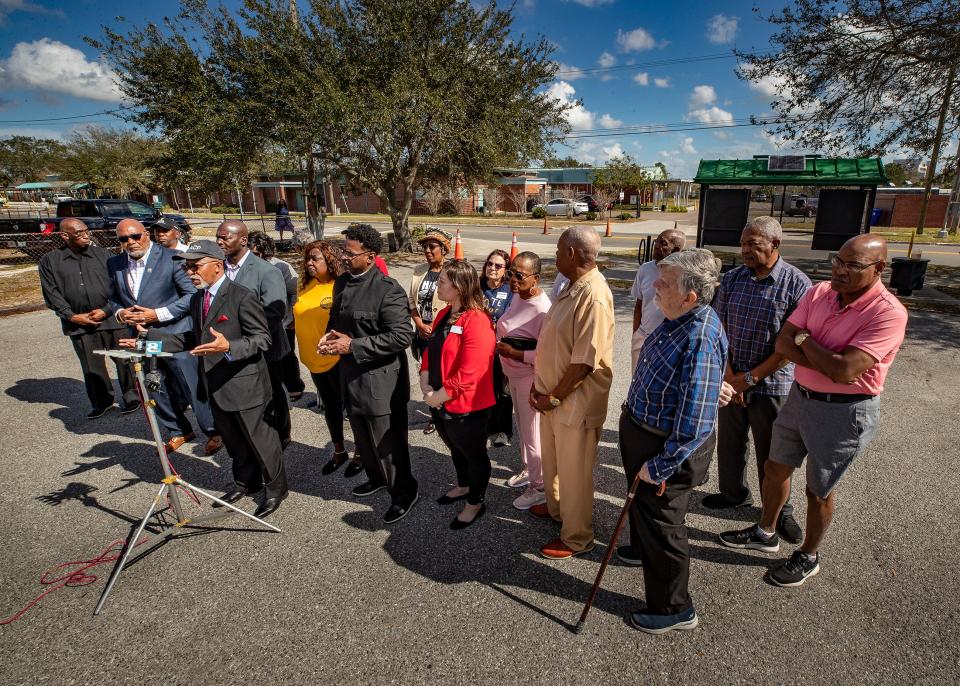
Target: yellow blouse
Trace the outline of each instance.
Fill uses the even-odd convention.
[[[334,281],[322,283],[312,279],[307,287],[300,292],[293,309],[300,360],[313,373],[322,373],[328,371],[335,366],[339,359],[337,355],[319,355],[316,350],[319,340],[326,331],[333,299]]]

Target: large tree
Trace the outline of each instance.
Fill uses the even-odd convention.
[[[61,142],[51,139],[41,139],[25,136],[10,136],[0,140],[0,184],[7,186],[16,183],[38,181],[42,179],[44,174],[58,172],[64,149]]]
[[[299,8],[288,0],[245,0],[238,13],[197,0],[185,0],[182,13],[162,26],[150,25],[123,33],[105,28],[106,41],[94,41],[120,73],[122,91],[136,104],[135,119],[169,136],[172,147],[185,143],[201,155],[213,150],[214,161],[228,160],[233,167],[244,167],[242,157],[270,142],[301,154],[324,175],[344,177],[350,189],[367,189],[375,193],[389,212],[399,247],[410,247],[408,218],[416,189],[458,178],[469,184],[488,179],[501,161],[539,158],[568,128],[563,114],[567,106],[544,96],[542,90],[555,73],[551,44],[543,38],[530,42],[510,33],[513,16],[492,3],[481,8],[469,0],[315,0]]]
[[[760,52],[736,52],[740,60],[738,75],[774,93],[771,104],[779,118],[773,132],[806,147],[831,153],[875,156],[907,150],[932,160],[925,182],[926,191],[917,229],[922,233],[931,186],[943,144],[960,130],[960,40],[960,0],[792,0],[791,4],[765,17],[777,30]]]
[[[76,132],[68,139],[64,156],[59,166],[62,175],[70,179],[88,183],[100,192],[113,194],[124,197],[134,193],[145,193],[153,187],[154,175],[149,162],[150,157],[158,143],[134,131],[91,126]]]
[[[613,202],[618,202],[620,194],[627,189],[635,188],[641,190],[650,182],[646,173],[628,153],[624,154],[610,158],[605,166],[597,169],[594,173],[593,186],[612,194]]]

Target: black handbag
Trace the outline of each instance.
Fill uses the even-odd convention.
[[[519,351],[526,351],[535,350],[537,347],[537,340],[529,338],[511,337],[507,336],[499,339],[504,343]]]

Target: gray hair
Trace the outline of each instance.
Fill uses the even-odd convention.
[[[744,231],[754,231],[759,233],[772,242],[773,241],[782,241],[782,229],[781,225],[777,220],[770,216],[759,216],[748,221],[744,228]]]
[[[668,255],[660,262],[658,266],[672,266],[681,269],[680,286],[684,292],[694,292],[697,296],[698,302],[709,305],[719,284],[720,270],[716,259],[711,251],[700,248],[693,248]]]
[[[601,245],[601,241],[595,229],[591,227],[575,226],[567,229],[560,235],[560,240],[565,240],[568,246],[574,249],[582,262],[587,263],[595,262],[599,253]]]

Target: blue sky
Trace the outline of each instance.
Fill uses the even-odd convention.
[[[735,78],[733,57],[658,66],[649,63],[730,54],[732,47],[765,49],[771,28],[752,11],[750,1],[690,0],[680,3],[627,0],[517,0],[515,31],[530,36],[542,33],[558,47],[554,58],[564,66],[549,91],[553,97],[584,102],[570,114],[575,136],[557,153],[600,164],[612,155],[625,151],[645,165],[663,161],[673,175],[692,176],[700,158],[743,157],[775,150],[760,128],[738,127],[630,136],[622,127],[656,124],[700,126],[740,122],[751,115],[770,112],[771,84],[747,84]],[[138,3],[109,0],[0,0],[0,136],[15,134],[63,137],[84,122],[106,125],[120,123],[106,114],[73,121],[43,122],[38,119],[90,114],[115,107],[121,99],[110,83],[110,72],[81,38],[100,35],[102,24],[117,26],[118,15],[139,24],[177,13],[178,3],[172,0],[150,0]],[[760,3],[763,8],[781,3]]]

